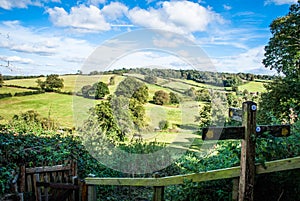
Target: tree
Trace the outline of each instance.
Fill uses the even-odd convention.
[[[82,94],[82,96],[86,98],[90,98],[91,96],[91,90],[94,88],[90,85],[85,85],[87,86],[83,86],[81,90]]]
[[[147,102],[148,98],[148,87],[143,83],[138,81],[134,78],[130,77],[128,77],[122,81],[118,86],[115,92],[116,96],[124,96],[128,98],[134,98],[136,99],[143,104]]]
[[[117,77],[113,76],[111,78],[110,76],[109,85],[115,85],[115,78]]]
[[[150,75],[148,75],[144,77],[145,81],[150,84],[156,84],[158,80],[156,76]]]
[[[158,90],[160,91],[156,91],[153,97],[153,100],[155,104],[160,105],[168,104],[170,100],[169,94],[166,92],[162,90]]]
[[[268,68],[277,70],[278,73],[281,73],[290,78],[295,78],[299,79],[300,73],[300,66],[299,68],[300,60],[300,0],[298,3],[290,6],[290,11],[286,16],[275,19],[270,25],[270,29],[272,36],[269,41],[267,46],[265,46],[265,57],[263,60],[263,64]]]
[[[167,130],[169,126],[169,122],[166,120],[161,120],[159,123],[159,128],[162,130]]]
[[[50,74],[52,75],[47,75],[46,79],[45,81],[41,81],[39,78],[37,81],[38,86],[43,90],[48,91],[52,91],[59,90],[64,87],[63,80],[64,82],[63,78],[59,78],[59,75],[55,74]]]
[[[170,99],[170,103],[173,104],[179,104],[180,100],[180,96],[179,98],[178,94],[171,92],[169,94]]]
[[[2,87],[4,83],[3,77],[1,73],[0,75],[0,87]]]
[[[200,129],[201,128],[209,126],[212,120],[211,113],[211,104],[204,104],[203,106],[202,104],[199,112],[199,117],[198,115],[195,120],[197,123],[198,121],[200,125]]]
[[[95,96],[94,94],[95,99],[99,99],[104,98],[104,96],[110,93],[109,90],[109,89],[106,83],[100,81],[100,82],[95,83],[93,86],[93,87],[95,91]]]
[[[109,90],[108,85],[101,81],[94,84],[92,85],[94,86],[89,85],[83,86],[81,90],[82,94],[83,97],[87,98],[91,98],[100,99],[106,97],[104,96],[110,93]]]
[[[300,68],[299,66],[300,58],[300,0],[298,3],[291,5],[287,15],[276,19],[271,23],[270,28],[272,35],[268,43],[265,47],[265,57],[262,61],[266,68],[275,69],[279,73],[283,74],[285,76],[280,76],[276,78],[270,83],[266,85],[267,92],[262,94],[260,105],[260,111],[259,116],[262,123],[268,123],[275,117],[280,120],[287,118],[290,112],[290,108],[293,108],[298,114],[300,110]]]

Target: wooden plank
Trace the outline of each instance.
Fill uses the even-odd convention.
[[[25,169],[26,171],[25,165],[22,165],[20,169],[20,192],[25,192],[26,178],[25,180],[26,176]]]
[[[266,132],[268,132],[270,136],[271,135],[275,137],[286,137],[290,136],[290,125],[274,125],[270,126],[266,125],[256,126],[256,132],[259,137],[267,137]]]
[[[229,108],[229,118],[230,118],[236,121],[242,122],[242,117],[243,113],[242,109],[234,108]]]
[[[39,174],[34,174],[33,178],[33,182],[35,191],[35,195],[36,201],[40,201],[42,200],[41,195],[41,190],[39,186],[37,186],[37,182],[39,182]]]
[[[79,189],[79,186],[73,184],[67,183],[58,183],[42,182],[36,182],[36,184],[39,188],[41,186],[45,187],[49,187],[55,189],[69,189],[74,190]]]
[[[127,186],[167,186],[172,185],[183,184],[187,181],[196,182],[208,181],[213,180],[224,179],[238,177],[240,172],[240,171],[239,167],[232,167],[234,168],[229,168],[199,173],[188,174],[184,175],[179,175],[160,178],[97,178],[91,177],[85,178],[85,181],[87,185],[106,185]]]
[[[232,190],[232,201],[238,201],[238,197],[239,185],[239,178],[233,178],[232,183],[232,187],[233,185]]]
[[[256,174],[262,174],[275,172],[289,170],[296,169],[300,169],[300,157],[293,157],[295,158],[290,158],[279,160],[268,162],[267,162],[263,165],[257,164],[256,167]]]
[[[69,170],[71,169],[70,164],[68,165],[64,165],[48,166],[40,167],[30,168],[26,168],[26,173],[31,174],[36,173],[53,172],[60,171]]]
[[[239,201],[254,201],[254,190],[255,168],[255,164],[256,130],[256,113],[257,107],[256,103],[251,101],[243,102],[243,122],[242,124],[245,128],[245,139],[242,140],[241,145],[241,155],[240,164],[241,168],[239,184]]]
[[[183,184],[187,181],[196,182],[210,181],[213,180],[226,179],[239,177],[240,171],[240,166],[228,168],[198,173],[172,176],[159,178],[97,178],[91,177],[85,178],[85,182],[84,186],[87,185],[104,185],[127,186],[165,186]],[[256,174],[262,174],[281,171],[296,169],[300,169],[300,157],[291,158],[267,162],[263,165],[259,164],[256,164]],[[85,194],[84,192],[81,194]]]
[[[202,139],[205,140],[218,140],[235,139],[244,139],[245,127],[208,127],[202,129]]]

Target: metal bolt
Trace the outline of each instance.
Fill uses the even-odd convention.
[[[257,107],[256,105],[252,105],[251,107],[252,111],[256,111]]]
[[[262,129],[258,126],[257,128],[256,126],[256,132],[260,132],[261,130]]]

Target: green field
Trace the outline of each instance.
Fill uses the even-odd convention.
[[[245,84],[238,87],[239,91],[244,91],[246,89],[250,92],[265,92],[266,88],[265,90],[264,84],[266,84],[262,82],[252,81],[250,82],[249,82]]]
[[[4,118],[0,122],[6,122],[12,118],[14,114],[18,114],[30,110],[35,110],[43,116],[47,117],[49,116],[54,119],[63,127],[72,127],[81,123],[87,118],[88,114],[87,112],[89,108],[94,106],[98,101],[75,96],[52,93],[8,98],[0,99],[0,116]],[[147,117],[147,122],[151,128],[158,127],[158,122],[161,120],[166,119],[170,122],[170,126],[175,125],[185,125],[188,127],[194,127],[198,124],[195,121],[195,116],[198,115],[200,102],[190,101],[189,102],[185,101],[178,105],[173,105],[161,106],[155,105],[150,102],[145,105]],[[127,76],[132,76],[140,79],[144,79],[144,75],[130,74],[124,76],[114,75],[110,75],[96,75],[90,76],[84,75],[80,76],[76,75],[69,75],[61,76],[64,80],[64,87],[61,91],[71,91],[78,92],[85,85],[91,85],[98,81],[109,83],[109,79],[113,76],[115,76],[115,85],[110,85],[109,87],[111,95],[115,90],[119,83]],[[182,96],[184,91],[194,86],[195,90],[206,88],[217,90],[224,90],[224,88],[195,82],[190,80],[172,79],[168,79],[158,78],[158,84],[147,84],[149,91],[149,101],[151,101],[155,92],[159,90],[163,90],[167,92],[175,92]],[[18,79],[5,81],[4,85],[13,85],[25,87],[37,87],[36,78],[34,79]],[[246,89],[250,92],[264,92],[263,82],[252,81],[238,87],[240,91]],[[0,89],[0,93],[13,93],[31,90],[5,86]]]
[[[32,91],[32,89],[26,89],[20,88],[10,87],[2,86],[4,87],[0,87],[0,94],[7,93],[11,93],[13,96],[15,93],[27,91]]]

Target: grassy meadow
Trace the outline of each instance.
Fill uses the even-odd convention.
[[[60,126],[69,128],[80,125],[88,116],[88,109],[92,107],[101,100],[86,99],[79,96],[54,93],[45,93],[43,94],[6,98],[0,99],[0,114],[1,118],[0,122],[7,122],[16,114],[30,110],[34,110],[44,117],[50,117],[56,121]],[[205,102],[185,101],[177,105],[166,105],[162,106],[156,105],[151,102],[155,92],[159,90],[163,90],[167,92],[173,92],[182,95],[184,91],[192,87],[197,90],[205,88],[226,92],[224,87],[218,87],[202,83],[198,83],[192,80],[174,79],[168,79],[158,78],[157,84],[147,84],[149,91],[149,102],[145,105],[148,127],[153,129],[158,127],[158,123],[162,120],[167,120],[170,124],[170,128],[174,128],[178,125],[182,125],[183,130],[180,132],[188,132],[190,135],[197,127],[197,123],[194,118],[198,115],[200,107]],[[64,81],[64,85],[63,92],[79,92],[84,85],[92,85],[98,81],[102,81],[108,84],[111,77],[115,76],[115,85],[109,85],[110,94],[114,93],[118,84],[128,76],[132,76],[141,80],[145,79],[143,75],[135,74],[126,74],[123,76],[111,74],[109,75],[99,75],[87,76],[69,75],[61,76]],[[4,85],[12,85],[24,87],[37,87],[37,78],[31,79],[23,79],[9,80],[5,81]],[[148,133],[145,139],[153,140],[154,139],[170,143],[177,134],[165,132],[161,132],[158,136],[157,133]],[[238,87],[241,92],[246,89],[250,92],[264,92],[263,82],[252,81]],[[29,89],[3,86],[5,87],[0,88],[0,93],[11,93],[13,94],[17,92],[30,91]],[[40,78],[43,80],[46,78]]]

